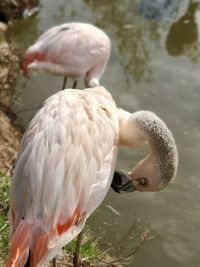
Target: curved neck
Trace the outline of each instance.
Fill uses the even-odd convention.
[[[130,113],[122,109],[118,109],[119,121],[119,144],[122,145],[130,147],[135,147],[143,145],[147,142],[147,139],[145,134],[144,131],[141,131],[136,122],[132,113]]]
[[[145,144],[146,140],[150,145],[150,152],[149,157],[153,157],[157,158],[160,163],[163,173],[165,173],[167,177],[171,177],[175,171],[178,160],[177,152],[175,142],[173,137],[170,131],[162,120],[157,117],[154,113],[147,111],[142,111],[136,112],[132,114],[120,109],[119,112],[119,120],[120,126],[119,143],[122,145],[127,145],[132,147]]]

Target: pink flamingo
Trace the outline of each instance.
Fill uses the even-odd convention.
[[[117,192],[146,191],[155,191],[162,190],[175,177],[177,168],[177,152],[174,139],[169,129],[154,113],[147,111],[140,111],[132,114],[116,107],[115,103],[110,94],[102,86],[83,90],[75,90],[71,89],[60,91],[46,100],[43,106],[37,113],[30,123],[23,137],[13,178],[11,184],[11,198],[10,217],[11,229],[10,241],[11,247],[5,267],[24,267],[28,258],[30,267],[40,267],[55,257],[61,249],[82,231],[87,219],[103,200],[111,185],[116,164],[118,145],[126,145],[132,147],[149,143],[150,150],[147,156],[141,161],[136,166],[129,174],[123,173],[116,173],[113,183],[113,187]],[[79,266],[77,258],[75,266]]]
[[[65,77],[64,79],[63,88],[64,90],[67,80],[67,76],[72,77],[74,81],[73,89],[76,87],[78,78],[85,75],[85,83],[86,87],[94,87],[99,85],[99,80],[103,73],[107,64],[110,54],[110,41],[108,36],[100,29],[90,24],[82,23],[68,23],[58,26],[52,27],[43,34],[26,52],[22,66],[25,77],[32,71],[43,71],[52,73],[57,75],[61,75]]]

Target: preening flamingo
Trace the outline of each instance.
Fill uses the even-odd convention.
[[[178,164],[178,155],[175,142],[171,133],[164,122],[153,113],[148,111],[141,111],[131,114],[128,112],[121,109],[119,111],[119,130],[120,135],[119,144],[131,147],[142,145],[147,141],[151,147],[148,155],[144,159],[139,162],[135,168],[129,172],[121,171],[115,171],[112,183],[112,188],[119,193],[135,191],[145,192],[146,191],[153,192],[162,190],[175,178]]]
[[[47,99],[43,106],[31,121],[23,137],[14,174],[11,185],[11,195],[10,222],[12,227],[9,257],[5,267],[24,267],[29,254],[31,267],[42,266],[57,255],[62,248],[81,232],[87,219],[103,200],[111,185],[116,164],[118,144],[132,146],[149,142],[151,150],[147,157],[139,163],[131,173],[132,181],[124,175],[122,180],[119,172],[113,184],[115,190],[117,184],[117,191],[123,192],[136,190],[141,191],[155,191],[163,189],[175,176],[177,167],[177,152],[175,142],[169,128],[154,114],[147,111],[140,111],[132,114],[117,108],[110,94],[102,86],[83,90],[74,90],[70,89],[61,91]]]
[[[25,76],[28,76],[30,71],[43,71],[52,73],[57,75],[61,75],[65,77],[63,85],[64,90],[68,76],[74,79],[73,89],[77,86],[77,81],[80,76],[85,76],[85,83],[86,87],[94,87],[99,85],[99,80],[103,73],[108,61],[110,54],[110,41],[108,36],[100,29],[90,24],[84,23],[68,23],[53,27],[48,30],[26,51],[22,67]]]

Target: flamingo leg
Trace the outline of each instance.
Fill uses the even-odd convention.
[[[64,77],[64,78],[62,90],[64,90],[67,83],[67,76]]]
[[[57,257],[53,258],[52,262],[52,266],[55,267],[56,267],[56,258]]]
[[[76,249],[74,254],[73,263],[73,267],[79,267],[83,266],[81,264],[81,260],[79,255],[80,255],[81,244],[83,236],[83,231],[81,231],[78,236],[76,245]]]
[[[78,80],[75,80],[73,84],[73,87],[71,88],[76,89],[77,83],[78,85]]]

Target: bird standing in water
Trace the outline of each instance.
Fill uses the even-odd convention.
[[[99,85],[99,80],[103,73],[107,64],[110,54],[110,41],[108,36],[100,29],[90,24],[84,23],[68,23],[53,27],[48,30],[26,51],[22,66],[25,77],[32,71],[43,71],[52,73],[56,75],[64,76],[63,90],[65,88],[68,76],[74,79],[74,83],[73,88],[75,88],[79,77],[85,76],[85,86],[91,88]]]
[[[169,128],[154,114],[147,111],[140,111],[132,114],[117,108],[110,94],[102,86],[83,90],[74,90],[70,89],[61,91],[47,99],[43,106],[31,121],[23,137],[14,174],[11,185],[11,197],[10,218],[11,228],[10,251],[5,267],[23,267],[29,257],[29,267],[40,267],[55,257],[61,249],[82,231],[87,219],[103,200],[111,185],[116,164],[117,152],[119,144],[130,146],[142,145],[148,142],[150,146],[150,152],[128,175],[117,173],[112,186],[117,192],[146,191],[155,191],[162,190],[175,177],[177,168],[177,152],[175,142]]]

